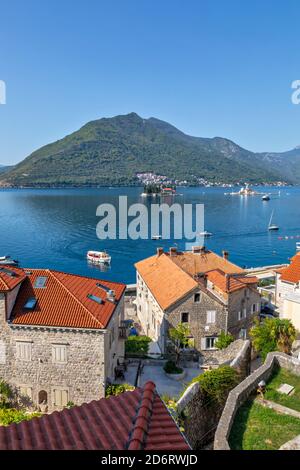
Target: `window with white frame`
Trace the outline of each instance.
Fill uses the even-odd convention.
[[[52,347],[52,362],[55,363],[66,363],[67,361],[67,346],[65,345],[57,344],[53,344]]]
[[[205,349],[209,350],[210,349],[215,349],[215,342],[217,338],[215,337],[206,337],[205,340]]]
[[[54,387],[53,392],[53,402],[54,406],[57,406],[62,407],[66,406],[69,400],[69,393],[67,389],[55,389]]]
[[[31,342],[21,341],[17,341],[16,344],[16,355],[17,359],[24,361],[31,361],[32,351],[32,344]]]
[[[27,398],[32,399],[32,388],[27,386],[22,386],[24,385],[20,386],[19,385],[19,390],[20,396],[25,397],[29,397]]]
[[[211,311],[207,311],[207,324],[214,324],[216,320],[216,311],[214,310],[209,310]]]

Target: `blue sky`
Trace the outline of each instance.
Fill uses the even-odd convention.
[[[83,1],[59,0],[6,0],[1,2],[0,45],[0,79],[7,83],[7,105],[0,105],[0,163],[8,164],[20,161],[34,150],[75,130],[90,120],[134,111],[144,117],[153,116],[167,121],[189,134],[208,137],[221,136],[229,138],[246,148],[256,151],[283,151],[300,144],[300,107],[291,103],[291,82],[300,78],[300,43],[299,26],[300,4],[297,0],[276,1],[210,0],[89,0]]]

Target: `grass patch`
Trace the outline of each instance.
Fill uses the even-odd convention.
[[[295,410],[300,411],[300,377],[290,372],[286,369],[280,368],[276,368],[267,384],[266,391],[264,395],[265,398],[287,407],[291,408]],[[295,387],[295,389],[292,395],[285,395],[276,391],[282,383],[286,383]]]
[[[300,434],[300,419],[284,415],[279,414],[272,410],[264,407],[252,401],[248,401],[241,406],[236,415],[229,439],[229,445],[232,450],[276,450],[283,444]]]

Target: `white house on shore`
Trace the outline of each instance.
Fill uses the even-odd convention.
[[[290,259],[290,265],[282,269],[277,270],[276,275],[276,288],[275,290],[276,304],[278,308],[280,318],[285,318],[290,320],[298,331],[300,331],[300,259],[300,251]]]

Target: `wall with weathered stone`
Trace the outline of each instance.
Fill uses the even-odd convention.
[[[230,450],[228,441],[233,423],[237,412],[239,408],[257,388],[258,384],[261,380],[268,381],[273,371],[274,367],[279,366],[289,370],[293,373],[300,375],[300,360],[282,353],[273,352],[268,354],[265,363],[230,392],[223,411],[215,434],[214,445],[214,450]]]
[[[14,325],[5,320],[5,296],[0,293],[0,377],[12,385],[19,387],[26,387],[32,389],[32,399],[34,403],[38,403],[38,394],[43,389],[47,394],[48,409],[53,410],[59,408],[54,405],[54,389],[65,389],[68,393],[68,400],[78,404],[103,397],[105,393],[105,382],[108,377],[113,378],[113,371],[119,354],[124,356],[124,340],[119,340],[119,324],[123,317],[123,301],[117,306],[112,319],[106,330],[96,330],[61,328],[33,327],[26,327]],[[51,346],[55,344],[65,345],[67,350],[67,362],[59,364],[53,362]],[[23,341],[31,343],[31,359],[27,361],[18,359],[16,353],[17,341]],[[114,338],[113,342],[110,337]]]

